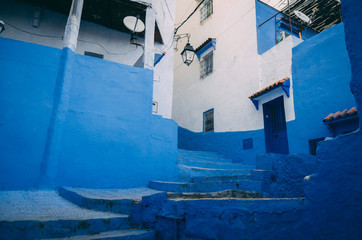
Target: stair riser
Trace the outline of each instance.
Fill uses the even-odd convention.
[[[199,156],[204,157],[223,157],[223,156],[216,153],[208,152],[196,152],[186,151],[188,152],[179,151],[178,154],[182,156],[189,156],[193,157],[191,156],[201,157]]]
[[[86,198],[74,192],[68,190],[64,188],[60,188],[59,191],[60,195],[67,200],[83,208],[100,211],[117,213],[128,214],[128,215],[132,213],[133,200],[129,200],[125,199],[119,200],[97,199]]]
[[[238,175],[236,176],[210,176],[212,177],[206,176],[194,177],[189,180],[193,183],[207,182],[210,181],[212,182],[219,181],[232,181],[249,180],[258,180],[256,179],[251,179],[251,176],[249,175]]]
[[[180,159],[193,160],[198,161],[198,160],[214,162],[227,163],[232,163],[232,161],[233,160],[220,157],[211,157],[195,156],[183,156],[179,155],[178,157],[179,161]]]
[[[186,159],[179,159],[179,164],[195,167],[207,168],[220,169],[253,169],[253,167],[248,165],[235,164],[231,163],[222,163],[216,162],[198,161]]]
[[[121,217],[121,218],[94,219],[82,220],[68,220],[46,221],[4,221],[0,222],[0,230],[2,239],[12,240],[12,239],[16,240],[20,239],[24,240],[29,239],[60,238],[62,238],[80,235],[94,234],[100,232],[111,231],[130,228],[130,226],[128,218]]]
[[[179,165],[179,175],[182,176],[192,177],[205,176],[221,176],[240,175],[250,175],[251,170],[243,170],[245,169],[239,170],[231,169],[221,170],[217,170],[211,169],[213,170],[194,168],[186,167]]]
[[[261,182],[251,181],[236,181],[234,182],[224,182],[216,183],[210,182],[183,184],[164,183],[154,182],[150,182],[150,187],[158,190],[170,192],[213,192],[227,190],[240,190],[260,192],[262,191],[262,186]]]

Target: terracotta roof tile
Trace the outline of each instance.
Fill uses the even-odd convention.
[[[251,98],[249,99],[255,98],[265,93],[270,91],[275,88],[281,85],[287,80],[288,80],[288,77],[285,78],[274,83],[255,93],[248,97]]]
[[[195,53],[202,49],[204,47],[210,42],[215,39],[213,38],[208,38],[207,40],[195,49]]]
[[[348,110],[346,109],[341,112],[331,113],[326,117],[323,120],[323,122],[331,122],[338,119],[346,118],[350,117],[355,116],[358,114],[357,108],[353,107],[352,108]]]

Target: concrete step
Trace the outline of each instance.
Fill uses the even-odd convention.
[[[178,163],[184,165],[188,166],[205,168],[222,169],[255,169],[255,166],[250,165],[246,165],[238,163],[224,162],[220,162],[204,160],[199,159],[179,158],[179,159]]]
[[[217,176],[202,176],[192,177],[190,180],[190,182],[195,183],[202,182],[206,182],[210,181],[211,182],[223,181],[227,181],[246,180],[258,180],[256,179],[251,179],[251,174],[245,174],[243,175],[235,175]]]
[[[237,175],[248,175],[253,170],[247,169],[224,169],[206,168],[190,166],[179,164],[178,167],[180,174],[182,177],[186,177],[207,176],[218,176]]]
[[[223,157],[223,156],[214,152],[201,151],[187,150],[182,149],[178,149],[178,151],[179,155],[183,156],[196,157],[200,156],[203,157]]]
[[[226,181],[204,182],[191,183],[189,182],[174,182],[156,181],[152,181],[148,184],[150,188],[162,191],[171,192],[213,192],[227,190],[239,190],[250,191],[261,192],[262,188],[262,181],[238,180],[234,181]]]
[[[152,189],[146,188],[115,189],[97,189],[61,187],[59,190],[60,195],[70,202],[74,203],[83,208],[95,210],[99,211],[119,213],[128,214],[132,214],[133,205],[139,203],[143,197],[161,193],[161,192]]]
[[[154,240],[156,239],[156,235],[154,231],[148,230],[133,229],[129,229],[125,230],[113,231],[99,233],[91,235],[74,236],[66,239],[75,240],[88,240],[97,239],[99,240],[104,239],[111,240],[109,239],[116,240]],[[57,240],[53,238],[51,239],[47,239],[50,240]]]
[[[179,155],[178,157],[179,161],[181,159],[198,160],[208,161],[213,162],[228,163],[232,163],[232,160],[224,157],[217,157],[201,156],[185,156]]]
[[[55,191],[2,191],[0,194],[0,239],[33,239],[56,238],[63,238],[81,235],[95,234],[101,232],[120,230],[130,228],[130,219],[128,215],[102,212],[84,209],[64,199]]]

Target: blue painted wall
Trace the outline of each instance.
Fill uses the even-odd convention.
[[[64,186],[95,187],[100,188],[146,186],[149,180],[160,179],[172,179],[175,169],[177,154],[177,124],[173,121],[152,115],[152,101],[153,71],[136,68],[86,56],[78,55],[68,49],[59,50],[1,38],[1,46],[7,54],[1,57],[4,76],[1,80],[0,131],[1,164],[0,189],[50,188]]]
[[[361,130],[357,132],[335,138],[321,143],[316,156],[321,160],[322,164],[317,174],[312,176],[306,184],[306,209],[302,217],[303,221],[300,225],[300,232],[308,232],[311,239],[362,239],[362,230],[361,226],[362,218],[361,209],[362,189],[361,185],[362,179],[361,170],[362,172],[362,137]],[[345,27],[345,34],[348,53],[350,58],[352,74],[351,89],[355,97],[358,107],[362,106],[362,48],[360,42],[362,38],[362,34],[355,30],[361,28],[362,16],[359,11],[362,7],[362,2],[358,0],[342,0],[342,10]]]
[[[295,114],[296,120],[288,123],[288,133],[290,152],[295,153],[309,153],[309,149],[308,140],[325,137],[334,135],[328,130],[327,126],[323,123],[323,119],[329,114],[356,106],[356,104],[350,89],[349,84],[351,76],[350,64],[346,47],[344,35],[344,28],[343,24],[339,24],[300,44],[293,48],[292,65],[293,87]]]
[[[275,19],[273,18],[266,22],[264,22],[277,13],[279,11],[271,7],[260,1],[256,0],[255,2],[256,6],[256,21],[258,48],[258,52],[260,55],[267,51],[276,45],[275,36]],[[305,27],[305,28],[302,32],[302,39],[305,40],[311,38],[318,33],[309,28]],[[278,22],[282,16],[287,17],[283,14],[278,14],[276,17],[276,21]],[[280,34],[280,30],[277,26],[277,39],[279,40],[281,39]],[[299,38],[299,34],[292,34],[295,36]],[[286,32],[290,32],[291,30],[285,29]],[[264,24],[260,27],[258,26]]]
[[[225,156],[226,157],[231,159],[235,162],[241,162],[247,164],[255,164],[255,159],[256,155],[261,153],[265,153],[265,144],[264,131],[263,129],[254,131],[236,132],[217,132],[199,133],[193,132],[184,128],[180,127],[178,129],[178,147],[182,149],[192,150],[207,151],[216,152]],[[244,149],[243,140],[250,141],[245,139],[249,139],[252,138],[253,145],[252,148]]]
[[[41,162],[44,154],[47,132],[53,107],[54,92],[61,54],[61,50],[36,45],[3,38],[0,38],[0,70],[1,74],[0,81],[0,189],[13,189],[34,188],[37,186],[41,172]]]
[[[292,73],[295,114],[296,118],[294,121],[287,122],[287,129],[289,148],[290,153],[302,153],[309,154],[309,140],[324,137],[328,137],[333,135],[322,121],[329,114],[356,106],[355,101],[349,87],[349,83],[351,75],[350,65],[346,48],[344,36],[344,28],[343,24],[339,24],[303,42],[292,49]],[[236,162],[244,162],[250,164],[254,164],[256,154],[265,153],[264,129],[253,131],[243,132],[205,133],[195,133],[179,127],[179,148],[191,150],[196,150],[213,151],[232,159]],[[253,138],[253,149],[243,150],[243,140],[249,138]]]

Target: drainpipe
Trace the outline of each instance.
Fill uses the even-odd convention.
[[[84,0],[73,0],[71,8],[65,29],[63,47],[66,48],[66,47],[70,49],[74,52],[75,52],[76,48],[79,31],[82,12]]]
[[[152,8],[151,6],[147,7],[146,13],[145,28],[145,37],[144,58],[144,68],[150,69],[153,70],[154,66],[154,42],[155,26],[156,16],[155,12]]]

